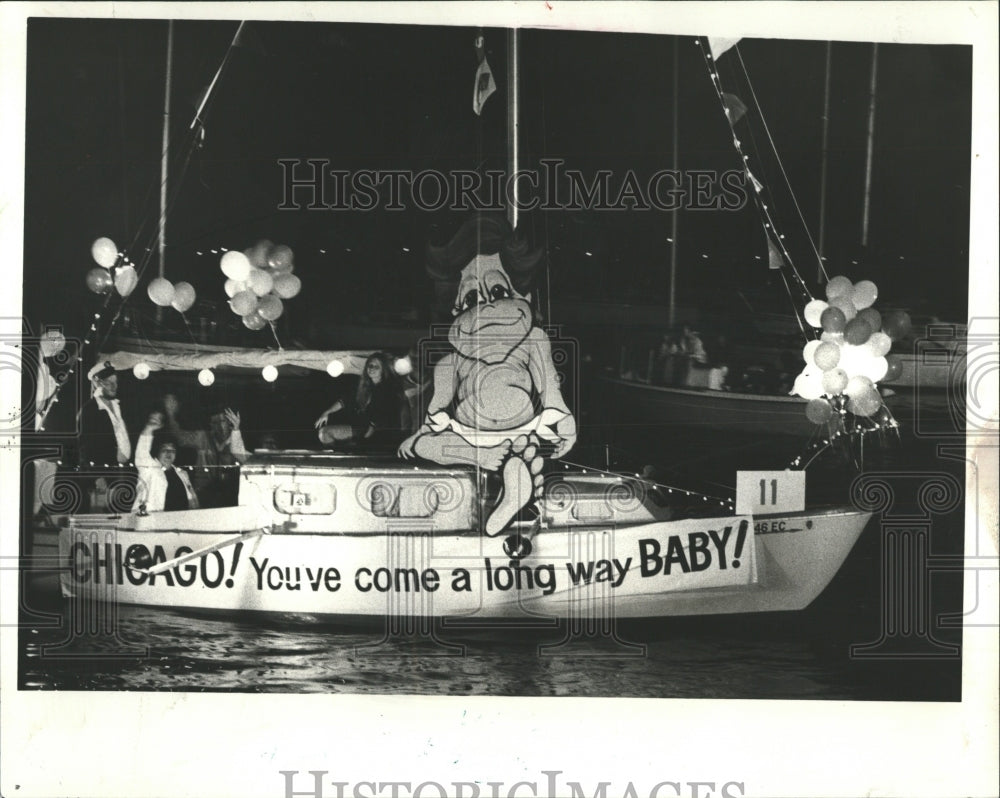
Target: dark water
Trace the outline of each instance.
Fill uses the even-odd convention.
[[[340,628],[302,617],[218,617],[137,607],[119,607],[113,634],[70,633],[73,607],[43,590],[28,591],[22,613],[19,679],[23,689],[374,693],[378,694],[504,695],[956,701],[961,697],[961,628],[944,626],[944,613],[962,613],[962,572],[944,571],[928,576],[930,609],[925,630],[905,629],[880,648],[852,654],[851,645],[878,642],[889,623],[885,609],[883,531],[877,518],[868,528],[832,584],[809,609],[798,613],[619,623],[612,636],[573,634],[563,628],[546,632],[494,628],[458,631],[440,627],[410,635],[388,634],[382,629]],[[594,465],[606,459],[631,470],[653,462],[662,476],[722,496],[729,495],[736,465],[782,469],[804,444],[765,434],[741,439],[715,431],[629,429],[620,425],[615,436],[603,429],[591,442],[582,437],[574,458]],[[961,460],[940,456],[936,445],[948,436],[913,436],[911,420],[905,419],[899,438],[893,432],[881,447],[870,440],[864,469],[896,485],[893,513],[918,501],[906,488],[917,474],[964,474]],[[809,500],[850,503],[856,452],[825,454],[808,469]],[[960,502],[956,508],[926,515],[931,558],[962,553],[964,512]]]
[[[794,618],[681,619],[641,625],[621,625],[617,639],[552,635],[547,638],[503,629],[453,637],[438,633],[437,641],[319,625],[306,619],[248,619],[212,618],[140,607],[121,607],[115,636],[70,636],[65,628],[30,624],[22,629],[21,688],[31,689],[94,690],[146,690],[400,694],[802,699],[958,700],[959,660],[892,661],[852,659],[848,651],[853,626],[855,643],[874,639],[836,613],[807,611]],[[849,605],[850,596],[836,596],[839,605]]]

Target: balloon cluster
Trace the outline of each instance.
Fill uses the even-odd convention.
[[[276,321],[284,311],[283,300],[295,297],[301,291],[301,280],[293,274],[294,264],[293,251],[288,247],[263,240],[242,252],[228,251],[221,257],[220,268],[226,277],[225,288],[233,312],[240,316],[244,325],[251,330],[261,330],[267,323]]]
[[[98,266],[89,271],[86,278],[86,284],[91,291],[98,294],[106,294],[113,286],[123,298],[129,296],[138,284],[138,274],[126,255],[118,252],[116,244],[109,238],[101,237],[94,241],[91,248],[91,254]]]
[[[900,361],[889,353],[893,342],[906,336],[912,326],[909,317],[904,311],[893,311],[883,316],[873,306],[878,295],[877,285],[867,279],[854,284],[845,276],[831,278],[826,287],[827,301],[815,299],[806,304],[804,315],[808,325],[822,329],[821,337],[806,344],[802,353],[806,365],[796,379],[792,392],[808,400],[806,415],[815,424],[827,423],[837,412],[845,410],[868,419],[877,414],[884,404],[876,384],[882,380],[898,378],[902,369]]]

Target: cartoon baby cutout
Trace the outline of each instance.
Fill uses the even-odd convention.
[[[522,508],[541,496],[544,480],[541,473],[545,452],[556,458],[565,455],[576,442],[576,423],[562,396],[547,334],[533,323],[529,289],[543,251],[529,249],[502,218],[488,217],[468,220],[446,246],[428,249],[428,271],[437,281],[459,281],[449,340],[453,349],[434,366],[433,393],[423,425],[398,448],[402,458],[417,456],[443,465],[473,464],[502,474],[502,492],[485,525],[486,534],[493,537],[503,531]]]

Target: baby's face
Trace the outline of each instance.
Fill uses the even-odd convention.
[[[500,363],[527,336],[532,324],[531,305],[514,290],[498,256],[477,256],[463,271],[454,309],[455,317],[449,333],[449,341],[462,355],[488,363]]]

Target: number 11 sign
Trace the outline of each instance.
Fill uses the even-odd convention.
[[[737,478],[735,511],[737,515],[758,515],[774,513],[801,511],[805,509],[805,471],[737,471]]]

